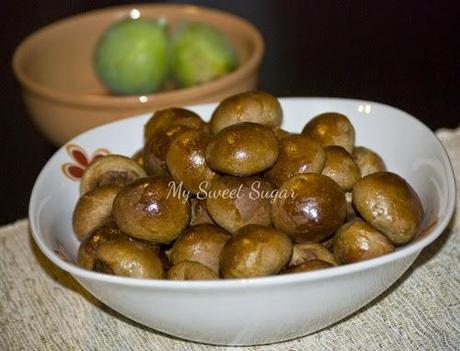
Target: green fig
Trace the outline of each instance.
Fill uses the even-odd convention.
[[[229,40],[226,35],[210,25],[202,23],[189,23],[183,22],[178,25],[173,35],[171,52],[172,68],[171,66],[172,73],[177,84],[182,87],[188,87],[215,79],[224,75],[232,71],[238,66],[236,54]]]
[[[146,94],[154,92],[162,87],[168,74],[168,62],[167,58],[168,42],[165,25],[157,20],[147,20],[141,19],[126,19],[114,24],[104,32],[95,50],[95,66],[98,77],[113,93],[122,94]]]

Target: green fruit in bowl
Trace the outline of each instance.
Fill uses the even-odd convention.
[[[172,39],[171,56],[172,64],[171,69],[176,82],[183,87],[188,87],[220,77],[232,71],[238,66],[236,54],[230,42],[226,36],[215,28],[209,25],[202,23],[182,23],[177,26]]]
[[[112,25],[102,36],[95,51],[95,66],[98,77],[113,92],[119,94],[145,94],[153,92],[162,87],[168,74],[168,62],[167,58],[168,42],[166,31],[164,24],[157,20],[127,19]]]

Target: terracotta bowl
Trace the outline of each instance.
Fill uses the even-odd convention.
[[[56,145],[60,145],[84,131],[104,123],[141,113],[172,106],[188,105],[203,102],[221,101],[224,97],[240,92],[255,89],[258,72],[264,50],[264,41],[255,27],[242,18],[220,11],[188,5],[160,5],[134,5],[106,8],[67,18],[42,28],[24,40],[17,48],[13,58],[13,68],[17,78],[21,84],[23,96],[26,107],[34,121],[46,137]],[[164,17],[172,25],[181,20],[199,21],[214,25],[228,35],[236,50],[240,64],[239,68],[226,76],[201,85],[189,88],[165,91],[145,96],[121,96],[111,95],[98,80],[93,69],[92,60],[93,50],[102,32],[115,21],[129,16],[133,12],[147,18]]]

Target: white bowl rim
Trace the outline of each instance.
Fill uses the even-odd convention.
[[[241,279],[189,281],[175,281],[163,279],[144,279],[115,276],[86,270],[65,261],[46,245],[42,239],[42,235],[38,226],[34,219],[37,218],[35,205],[38,190],[52,161],[65,146],[61,147],[47,162],[37,178],[32,191],[29,204],[29,223],[34,240],[46,257],[60,268],[74,276],[89,280],[94,280],[123,285],[165,289],[190,289],[194,290],[209,289],[222,289],[257,288],[290,284],[315,280],[321,280],[369,269],[377,266],[384,265],[411,255],[423,249],[440,236],[448,225],[454,212],[456,201],[456,186],[453,168],[446,150],[444,146],[430,129],[423,123],[409,114],[392,106],[376,102],[356,99],[317,97],[287,97],[278,99],[282,101],[309,100],[330,100],[367,103],[392,109],[399,112],[432,134],[443,151],[442,160],[448,167],[447,181],[448,185],[447,198],[447,210],[441,221],[437,222],[431,232],[416,241],[389,254],[368,260],[351,264],[334,267],[327,269],[300,273]],[[119,120],[88,130],[67,142],[74,143],[76,138],[108,125],[125,122],[123,120]],[[216,105],[216,103],[209,103],[194,106],[203,106]],[[127,118],[141,117],[146,114],[142,114]]]

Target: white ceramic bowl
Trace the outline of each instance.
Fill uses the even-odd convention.
[[[73,233],[71,222],[71,214],[78,198],[78,182],[64,175],[69,173],[78,176],[78,164],[70,155],[84,164],[84,158],[78,150],[82,149],[91,154],[102,147],[113,153],[132,155],[142,144],[143,125],[150,115],[144,115],[108,124],[89,131],[77,137],[57,152],[48,162],[37,179],[31,196],[29,216],[33,237],[44,254],[59,267],[68,272],[96,297],[106,305],[137,322],[174,336],[205,343],[232,345],[248,345],[283,341],[312,333],[342,319],[367,304],[391,286],[413,262],[422,249],[438,237],[449,222],[455,206],[455,186],[452,168],[445,150],[431,131],[420,122],[406,113],[392,107],[372,102],[353,100],[318,98],[281,98],[284,114],[283,128],[298,132],[310,118],[322,112],[337,111],[349,116],[357,131],[357,144],[367,146],[377,151],[385,160],[389,169],[406,178],[418,192],[425,210],[424,230],[417,240],[391,254],[364,262],[313,272],[243,280],[197,281],[142,280],[107,275],[83,270],[71,262],[75,259],[79,243]],[[191,107],[207,120],[215,105],[210,104]]]

